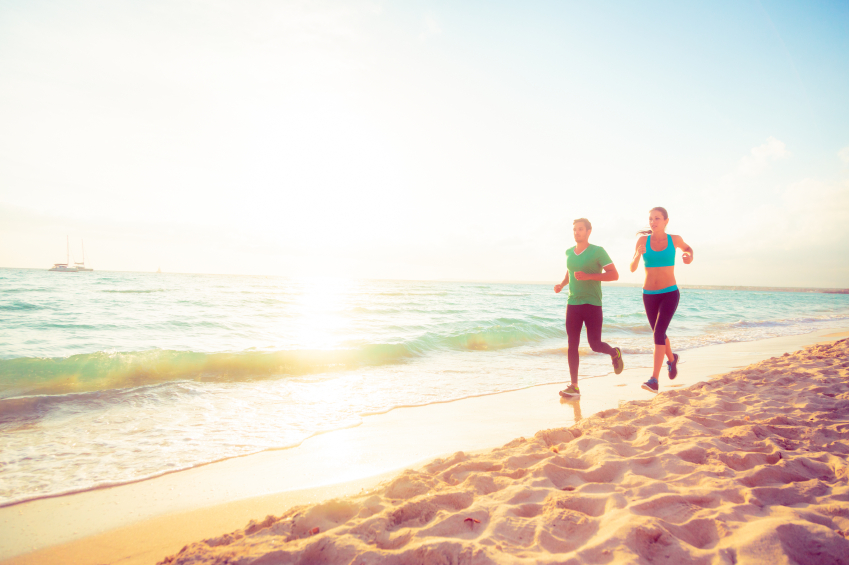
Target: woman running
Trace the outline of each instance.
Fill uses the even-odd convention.
[[[658,377],[664,356],[668,358],[667,365],[670,380],[677,376],[678,354],[673,353],[666,332],[678,305],[680,294],[674,277],[675,247],[683,250],[682,261],[689,265],[693,260],[693,249],[683,241],[682,236],[666,234],[665,230],[669,220],[667,212],[663,207],[655,207],[650,212],[649,221],[650,229],[640,231],[633,260],[630,265],[631,272],[635,272],[642,255],[645,265],[646,275],[643,287],[643,300],[646,313],[654,335],[654,358],[652,376],[641,388],[654,392],[658,392]]]

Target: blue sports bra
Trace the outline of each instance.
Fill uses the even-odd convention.
[[[647,236],[646,243],[646,250],[643,256],[644,263],[646,268],[674,266],[675,262],[675,248],[672,240],[671,235],[667,234],[667,247],[661,251],[654,251],[651,247],[651,235]]]

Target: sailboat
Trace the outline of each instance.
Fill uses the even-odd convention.
[[[77,271],[85,272],[86,271],[93,271],[93,268],[86,268],[85,266],[84,243],[81,239],[82,249],[82,262],[75,262],[74,264]]]
[[[57,263],[48,271],[61,272],[77,272],[78,270],[76,266],[69,266],[69,239],[66,235],[66,263]]]

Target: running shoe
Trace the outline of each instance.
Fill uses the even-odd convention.
[[[576,384],[571,384],[570,386],[563,390],[559,392],[560,396],[567,398],[576,397],[580,396],[580,390]]]
[[[646,390],[653,392],[658,392],[658,381],[653,377],[646,382],[642,384],[642,388]]]
[[[679,357],[677,353],[672,356],[674,356],[674,361],[667,361],[667,367],[669,374],[669,379],[673,381],[676,377],[678,372],[677,368],[677,364]]]
[[[614,348],[616,353],[611,356],[615,374],[619,374],[623,371],[624,367],[624,362],[622,356],[621,349],[618,347]]]

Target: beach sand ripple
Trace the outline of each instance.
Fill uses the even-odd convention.
[[[849,339],[773,358],[684,389],[663,392],[651,400],[633,401],[587,418],[571,428],[545,430],[486,453],[470,455],[460,452],[415,470],[407,470],[388,483],[360,496],[293,508],[281,515],[251,522],[245,529],[188,545],[159,564],[346,564],[423,564],[558,563],[743,564],[747,563],[841,565],[849,561]]]

